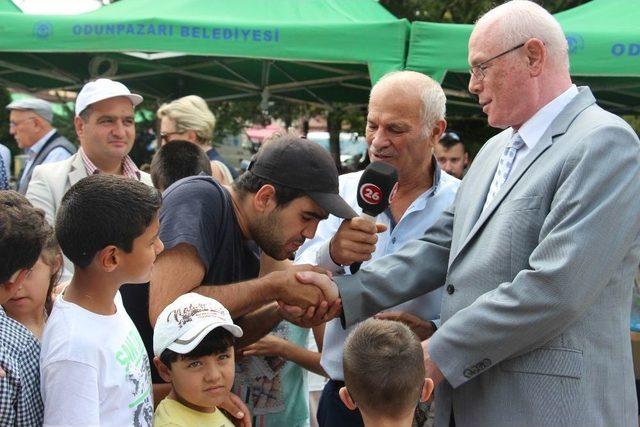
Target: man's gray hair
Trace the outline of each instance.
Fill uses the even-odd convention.
[[[539,5],[529,0],[512,0],[492,9],[478,19],[475,26],[484,25],[495,25],[491,35],[503,51],[512,48],[532,38],[536,38],[544,42],[551,63],[565,68],[569,67],[568,52],[568,44],[562,28],[556,19],[549,12]]]
[[[423,129],[423,134],[426,136],[438,120],[444,120],[446,113],[446,97],[442,88],[435,80],[424,74],[413,71],[394,71],[383,75],[372,88],[371,93],[378,87],[391,84],[400,88],[405,94],[418,93],[422,102],[422,112],[421,110]]]

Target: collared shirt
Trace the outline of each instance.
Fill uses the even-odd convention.
[[[578,93],[577,85],[571,85],[567,90],[543,107],[538,112],[523,124],[518,131],[525,144],[516,154],[511,169],[512,173],[516,169],[521,160],[525,158],[527,154],[533,150],[551,124]],[[516,132],[512,128],[512,134]]]
[[[40,152],[46,143],[55,133],[57,129],[52,129],[29,148],[25,150],[25,154],[28,154],[28,159],[23,170],[27,171],[31,168],[34,161],[39,152]],[[68,158],[74,153],[71,153],[66,149],[62,147],[56,147],[43,160],[41,164],[57,162]],[[27,173],[23,173],[21,180],[26,179]]]
[[[122,168],[123,176],[134,179],[139,180],[141,175],[138,168],[129,156],[126,156],[122,161]],[[81,147],[78,151],[80,152],[83,160],[84,165],[88,175],[100,173],[100,170],[93,163],[88,157]]]
[[[371,261],[364,261],[363,266],[376,259],[395,252],[410,241],[421,237],[428,228],[434,224],[444,210],[453,203],[460,181],[444,172],[437,165],[437,161],[433,158],[434,170],[434,185],[419,196],[407,209],[398,223],[393,226],[393,222],[388,213],[377,216],[377,222],[387,225],[388,229],[384,232],[378,234],[378,241]],[[299,250],[296,256],[296,264],[306,263],[319,265],[335,272],[340,269],[331,259],[329,253],[329,242],[343,221],[333,215],[319,224],[314,238],[306,242]],[[345,331],[342,327],[339,319],[333,319],[326,325],[321,364],[332,379],[343,380],[342,351],[345,339],[351,329]],[[389,309],[409,312],[425,320],[439,319],[442,294],[441,288]],[[359,215],[363,210],[357,205],[357,187],[363,171],[340,176],[340,194]]]
[[[42,426],[43,414],[43,405],[40,392],[39,359],[40,345],[38,341],[27,328],[7,316],[0,306],[0,366],[6,371],[6,377],[0,379],[0,426]]]

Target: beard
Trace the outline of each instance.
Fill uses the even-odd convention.
[[[277,209],[264,217],[257,219],[254,223],[249,225],[249,230],[253,239],[263,252],[273,259],[280,261],[290,258],[294,254],[295,250],[287,251],[286,247],[288,243],[284,239],[282,235],[284,231],[277,213]],[[301,245],[305,238],[300,238],[290,243],[295,243]]]

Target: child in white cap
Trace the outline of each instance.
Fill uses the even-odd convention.
[[[202,426],[231,427],[235,425],[216,407],[226,400],[234,381],[235,366],[234,361],[234,337],[241,337],[243,333],[241,328],[234,324],[227,309],[216,300],[194,293],[188,293],[181,296],[163,310],[159,316],[154,330],[153,345],[155,357],[154,362],[161,377],[172,385],[171,393],[158,405],[154,415],[154,427],[173,426],[197,427]]]

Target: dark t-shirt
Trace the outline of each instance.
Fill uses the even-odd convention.
[[[163,205],[160,211],[160,238],[167,250],[181,243],[187,243],[195,248],[206,269],[203,285],[220,285],[256,278],[259,272],[259,260],[255,244],[251,241],[244,240],[237,222],[229,193],[215,182],[212,177],[194,176],[177,181],[163,193]],[[123,285],[120,290],[125,308],[139,331],[150,359],[153,360],[153,332],[148,316],[148,302],[149,284],[141,285]],[[152,379],[154,383],[163,383],[154,366],[151,362]]]
[[[212,178],[207,176],[191,176],[178,181],[169,187],[163,194],[163,204],[159,214],[160,222],[160,237],[166,251],[182,243],[186,243],[194,247],[205,268],[204,285],[221,285],[256,278],[259,272],[259,260],[252,248],[251,243],[244,240],[234,212],[230,194]]]

